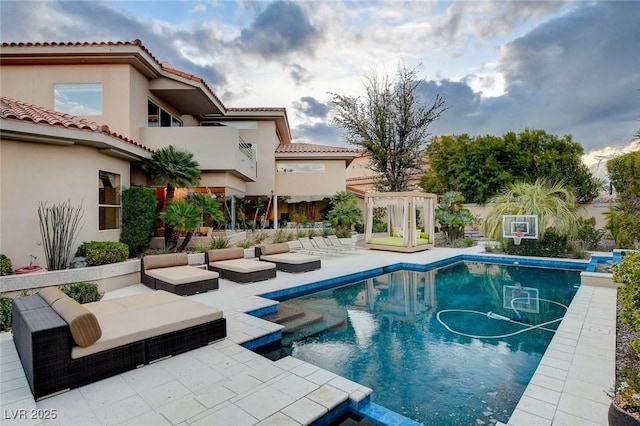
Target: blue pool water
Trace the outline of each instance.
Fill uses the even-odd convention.
[[[496,421],[507,422],[536,368],[553,335],[552,331],[535,329],[508,337],[491,339],[478,336],[509,335],[521,330],[524,326],[467,311],[490,312],[509,318],[519,313],[529,326],[549,322],[562,317],[566,311],[562,306],[537,299],[547,299],[568,306],[576,290],[574,284],[580,281],[579,272],[467,262],[462,262],[442,269],[423,272],[399,271],[287,301],[305,309],[310,309],[346,319],[344,325],[310,338],[293,343],[290,349],[293,356],[348,378],[373,389],[372,401],[424,424],[492,424]],[[557,321],[544,328],[556,329]]]

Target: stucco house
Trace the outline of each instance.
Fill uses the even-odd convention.
[[[14,266],[28,264],[31,255],[37,256],[41,265],[45,264],[37,213],[38,203],[52,204],[70,200],[73,205],[82,204],[84,211],[83,226],[77,242],[93,240],[118,240],[120,232],[120,189],[134,184],[155,186],[140,166],[157,149],[171,145],[193,153],[203,172],[199,187],[183,190],[182,197],[189,191],[210,191],[223,203],[229,219],[226,228],[235,229],[240,218],[254,218],[255,203],[260,197],[271,209],[263,215],[269,226],[277,227],[279,221],[304,211],[306,217],[318,221],[329,197],[345,188],[346,169],[357,153],[347,148],[293,143],[285,108],[230,108],[224,105],[204,80],[160,61],[138,40],[122,42],[46,43],[3,43],[0,49],[0,94],[2,101],[0,128],[0,252],[12,258]],[[165,190],[157,185],[157,196],[162,204]]]

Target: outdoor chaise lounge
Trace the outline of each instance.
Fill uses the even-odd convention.
[[[48,287],[34,295],[13,298],[13,339],[33,395],[36,399],[103,379],[160,359],[194,349],[226,337],[226,321],[221,310],[165,291],[156,291],[81,305],[54,287]]]
[[[141,260],[141,281],[150,288],[158,290],[163,290],[180,295],[191,295],[217,289],[219,286],[218,282],[219,274],[215,272],[188,265],[188,253],[169,253],[171,254],[150,255],[144,256]]]
[[[285,243],[280,243],[261,246],[256,246],[255,251],[256,257],[263,261],[271,262],[275,263],[277,269],[286,272],[292,272],[296,273],[305,272],[321,268],[321,259],[317,256],[291,252],[289,244]]]
[[[206,254],[206,263],[209,270],[219,273],[221,278],[241,283],[247,283],[265,280],[276,277],[276,264],[269,262],[264,262],[257,259],[248,259],[244,258],[244,248],[226,248],[224,249],[209,250]]]

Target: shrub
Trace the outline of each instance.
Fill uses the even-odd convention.
[[[134,186],[126,189],[122,192],[122,227],[120,237],[120,242],[127,244],[129,248],[129,252],[132,257],[144,252],[148,248],[153,235],[156,216],[156,200],[155,191],[150,188],[138,186]]]
[[[576,240],[580,241],[583,248],[587,250],[595,250],[605,234],[605,230],[596,230],[596,219],[592,217],[588,219],[578,218]]]
[[[318,235],[317,234],[317,233],[315,229],[314,228],[310,228],[312,229],[309,229],[308,234],[308,238],[312,238]]]
[[[0,331],[6,331],[10,329],[12,325],[12,299],[8,297],[4,296],[0,296]]]
[[[101,296],[99,293],[98,288],[96,284],[83,282],[79,282],[77,283],[67,284],[60,287],[60,290],[73,299],[80,303],[89,303],[94,302],[100,300]]]
[[[298,229],[296,233],[297,238],[304,238],[308,235],[306,230],[302,229]]]
[[[228,238],[224,236],[214,236],[211,241],[210,248],[213,249],[217,249],[228,248],[230,243]]]
[[[613,265],[613,281],[622,284],[618,289],[618,294],[621,305],[621,321],[626,324],[635,332],[640,332],[640,252],[626,254],[622,259],[621,263]],[[634,349],[640,353],[640,337],[636,336],[631,342]]]
[[[205,243],[201,242],[197,242],[192,246],[192,250],[197,252],[199,253],[203,253],[207,252],[210,248],[210,244]]]
[[[242,241],[237,243],[236,245],[239,247],[246,249],[254,245],[255,241],[254,240],[250,238],[246,238],[246,239]]]
[[[351,237],[351,231],[347,228],[336,228],[335,231],[335,235],[339,237],[340,238],[346,238]]]
[[[462,248],[471,247],[475,245],[475,241],[471,238],[465,237],[461,238],[459,238],[452,241],[451,246],[455,248]]]
[[[127,259],[129,254],[128,246],[125,244],[120,242],[104,241],[93,241],[89,242],[83,242],[78,248],[76,252],[76,256],[86,257],[87,266],[95,266],[114,263],[121,262]]]
[[[283,243],[291,240],[291,236],[289,232],[286,230],[281,228],[277,230],[276,230],[273,236],[273,243],[277,244],[279,243]]]
[[[503,243],[503,251],[508,254],[514,255],[529,256],[554,257],[566,253],[567,249],[567,237],[563,235],[559,235],[554,229],[548,229],[543,238],[535,240],[531,239],[522,239],[520,245],[515,245],[512,240],[508,240]]]
[[[13,273],[12,264],[10,258],[3,254],[0,254],[0,276],[12,275]]]

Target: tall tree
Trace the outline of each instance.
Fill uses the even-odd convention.
[[[381,175],[381,179],[378,183],[378,189],[384,191],[404,191],[409,189],[409,177],[414,170],[423,170],[423,154],[429,138],[429,126],[446,110],[445,103],[441,95],[437,94],[429,104],[425,104],[417,92],[421,81],[417,79],[417,70],[408,68],[403,63],[398,69],[396,80],[392,82],[388,76],[378,77],[374,72],[365,79],[365,94],[364,98],[333,94],[332,103],[336,112],[333,121],[343,129],[345,140],[349,143],[364,148],[371,157],[370,168]]]
[[[173,145],[155,151],[150,160],[144,163],[143,167],[158,184],[166,185],[165,210],[174,198],[175,188],[181,188],[196,185],[200,180],[201,172],[199,168],[199,164],[193,159],[193,154],[184,150],[177,150]],[[177,238],[174,227],[171,223],[165,222],[165,247],[172,250],[177,246]]]
[[[533,183],[539,178],[544,178],[551,182],[563,181],[566,186],[571,187],[580,203],[591,202],[598,194],[603,182],[593,176],[581,159],[584,152],[581,145],[573,141],[570,135],[559,138],[542,130],[526,129],[520,133],[509,132],[500,137],[490,135],[471,137],[465,134],[457,136],[443,136],[435,139],[428,147],[426,152],[429,159],[430,169],[421,179],[420,187],[427,192],[443,193],[450,190],[460,191],[467,201],[473,203],[486,203],[488,199],[510,184],[519,181]]]

